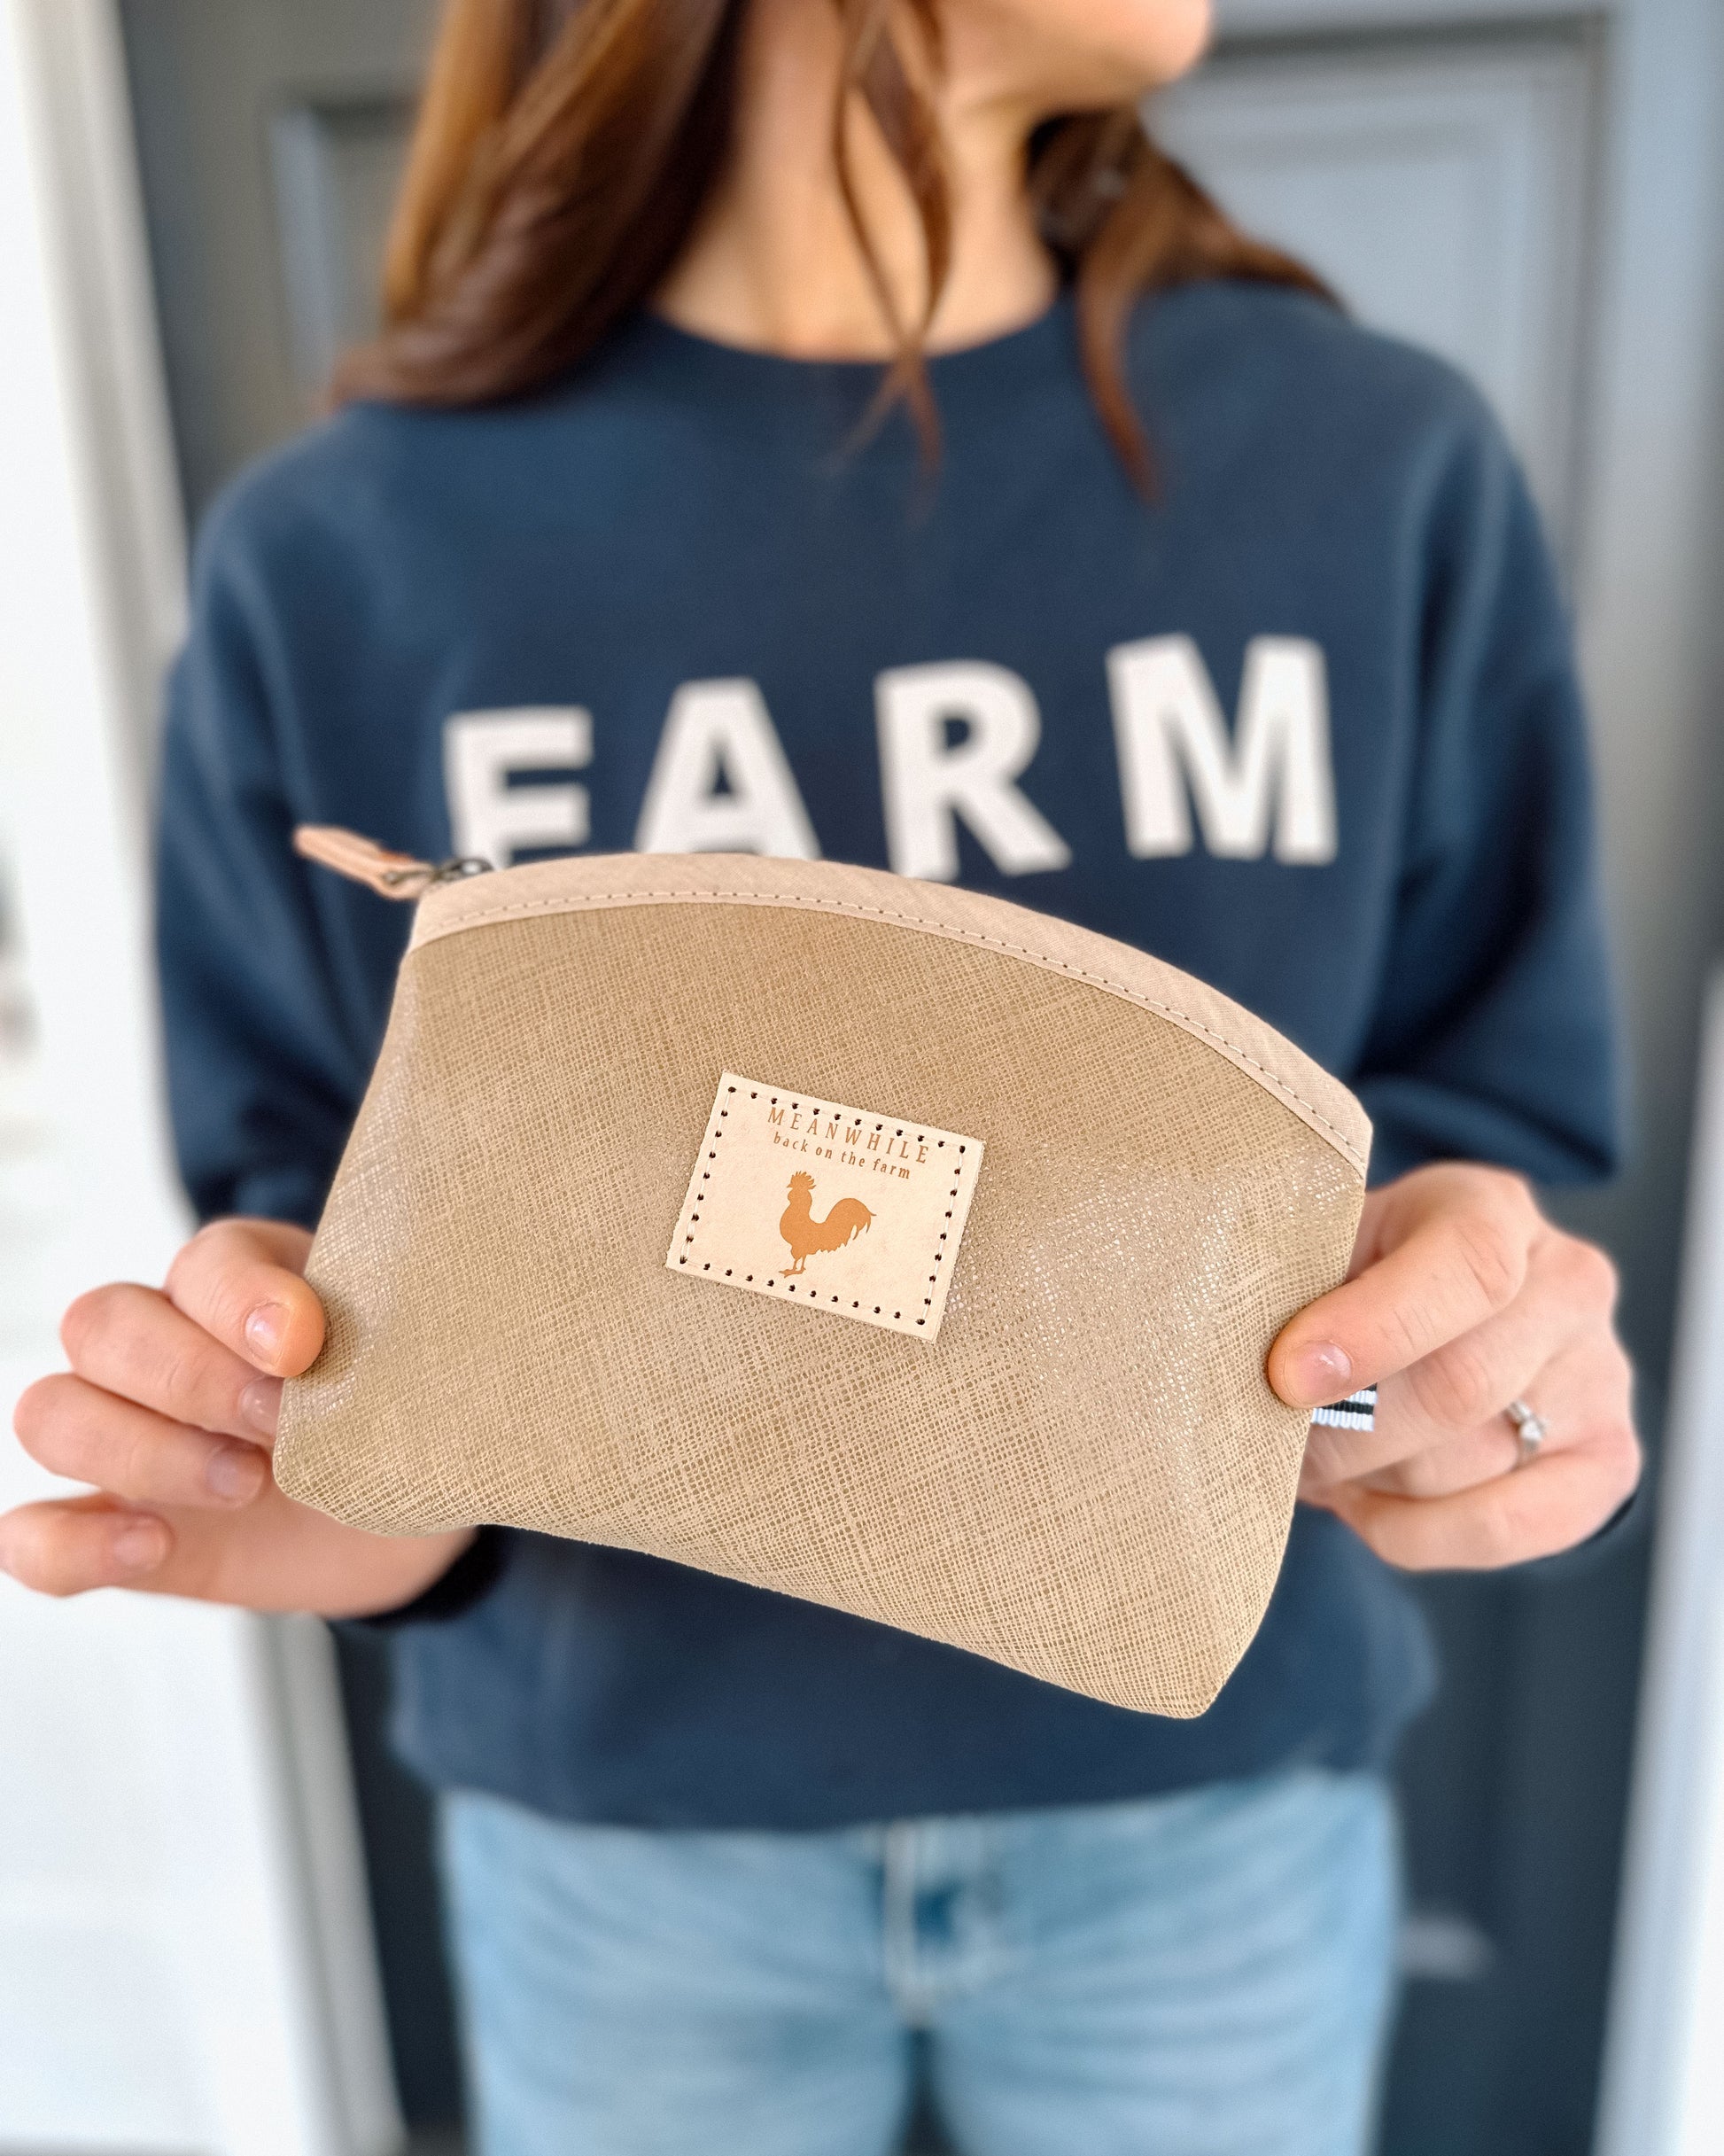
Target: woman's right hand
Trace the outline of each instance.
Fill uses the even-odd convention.
[[[470,1529],[423,1537],[382,1537],[346,1526],[286,1498],[275,1484],[269,1460],[284,1379],[307,1370],[321,1349],[325,1327],[322,1305],[303,1275],[312,1238],[299,1227],[258,1219],[225,1219],[205,1228],[178,1252],[161,1291],[125,1282],[94,1289],[70,1306],[60,1332],[72,1370],[35,1382],[19,1400],[13,1425],[27,1452],[50,1472],[95,1487],[94,1494],[30,1504],[0,1517],[0,1566],[28,1587],[58,1596],[115,1585],[274,1611],[303,1610],[336,1617],[379,1611],[408,1602],[441,1575],[473,1537]]]

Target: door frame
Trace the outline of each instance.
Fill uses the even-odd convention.
[[[1649,1623],[1640,1752],[1627,1873],[1613,2041],[1601,2110],[1598,2156],[1712,2156],[1724,2143],[1724,2052],[1717,2035],[1724,2017],[1724,1585],[1717,1559],[1724,1526],[1724,968],[1712,980],[1703,1034],[1701,1099],[1693,1155],[1681,1319],[1661,1483],[1661,1561]]]

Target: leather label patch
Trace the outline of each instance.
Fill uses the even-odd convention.
[[[984,1148],[982,1140],[891,1115],[816,1098],[727,1070],[722,1074],[666,1262],[672,1271],[930,1341],[937,1335]]]

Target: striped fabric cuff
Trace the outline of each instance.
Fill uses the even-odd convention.
[[[1312,1416],[1314,1425],[1355,1430],[1373,1430],[1378,1393],[1375,1385],[1361,1389],[1341,1400],[1316,1409]]]

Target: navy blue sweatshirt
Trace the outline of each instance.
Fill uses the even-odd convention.
[[[421,855],[718,848],[830,857],[967,883],[1147,948],[1256,1010],[1359,1091],[1376,1123],[1374,1180],[1444,1155],[1506,1163],[1549,1181],[1593,1178],[1611,1165],[1615,1116],[1582,723],[1564,613],[1524,481],[1480,399],[1448,369],[1290,291],[1212,283],[1142,308],[1128,361],[1157,465],[1150,499],[1128,483],[1084,393],[1068,303],[1023,331],[932,362],[944,451],[931,475],[903,416],[862,431],[878,371],[743,353],[638,319],[573,378],[524,403],[454,414],[354,408],[244,478],[211,516],[197,556],[194,628],[172,683],[161,798],[159,927],[172,1103],[184,1174],[198,1210],[315,1221],[379,1044],[407,918],[291,856],[296,821],[339,822]],[[1342,1526],[1302,1511],[1262,1632],[1210,1712],[1184,1723],[1111,1708],[938,1644],[651,1558],[496,1529],[392,1630],[399,1749],[432,1783],[485,1788],[570,1819],[788,1829],[913,1814],[1122,1799],[1298,1763],[1380,1763],[1431,1680],[1425,1639],[1402,1589]]]

